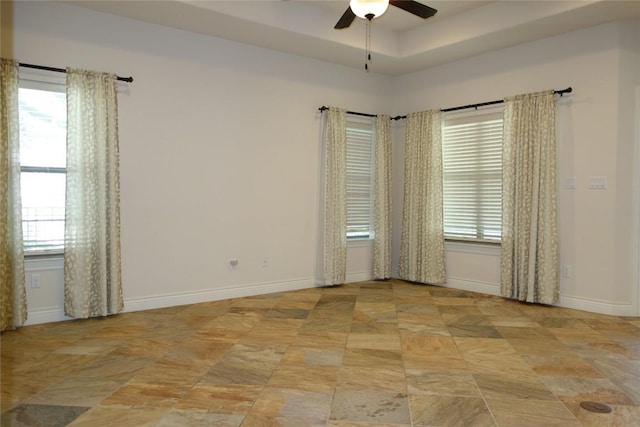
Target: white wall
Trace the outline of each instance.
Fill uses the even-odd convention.
[[[640,86],[638,23],[613,23],[475,57],[395,78],[111,16],[56,2],[16,2],[11,45],[14,57],[24,62],[110,71],[136,79],[119,94],[120,114],[122,244],[125,309],[132,310],[314,286],[318,253],[320,118],[316,107],[333,104],[357,111],[398,114],[496,99],[504,96],[550,88],[574,87],[574,94],[559,100],[559,179],[577,176],[577,190],[560,189],[561,263],[573,265],[573,278],[561,278],[562,305],[615,314],[638,314],[636,234],[628,232],[637,220],[637,206],[633,205],[635,156],[635,87]],[[499,265],[496,249],[470,250],[466,245],[447,245],[448,286],[497,293]],[[28,290],[30,323],[63,319],[61,263],[29,263],[27,269],[40,268],[42,288]],[[402,208],[402,121],[394,124],[394,266],[397,262]],[[366,280],[371,272],[371,244],[350,246],[347,279]],[[587,190],[590,175],[607,175],[609,190]],[[227,267],[231,257],[240,260],[236,272]],[[7,46],[7,30],[3,28],[3,47]],[[264,257],[269,259],[269,267],[262,267]]]
[[[14,58],[24,62],[56,66],[72,66],[109,71],[134,78],[134,83],[122,86],[119,101],[121,181],[122,264],[125,311],[314,286],[317,243],[320,114],[316,109],[323,105],[335,105],[358,111],[385,112],[391,78],[318,61],[107,15],[55,2],[16,2],[13,37]],[[29,289],[30,323],[61,319],[62,272],[60,264],[48,265],[49,271],[41,271],[41,289]],[[364,244],[349,249],[348,279],[361,280],[371,278],[371,246]],[[236,271],[230,270],[227,263],[233,258],[240,260]],[[29,262],[27,268],[38,268],[39,263]],[[269,267],[263,268],[263,259],[268,257]]]
[[[575,92],[558,100],[559,209],[561,265],[572,265],[572,277],[561,277],[561,305],[610,314],[638,315],[637,254],[638,231],[632,231],[638,221],[634,198],[638,182],[634,182],[638,141],[634,131],[639,113],[635,104],[635,90],[640,84],[640,26],[638,20],[603,25],[498,51],[400,77],[393,81],[394,114],[455,106],[497,99],[506,96],[554,88],[560,90],[572,85]],[[476,251],[467,245],[447,245],[448,286],[499,294],[499,252],[484,248]],[[394,204],[399,207],[402,200],[402,156],[403,124],[397,124],[394,137],[396,159]],[[589,176],[608,176],[608,190],[589,190]],[[401,212],[396,208],[394,253],[398,255]],[[576,176],[577,186],[575,190],[564,189],[565,179]]]

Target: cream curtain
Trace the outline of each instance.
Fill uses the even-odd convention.
[[[503,296],[529,302],[548,304],[557,303],[559,291],[558,264],[556,163],[555,104],[553,90],[539,93],[515,96],[505,99],[504,124],[502,198],[501,292]]]
[[[345,282],[346,276],[346,259],[347,251],[346,228],[347,221],[346,184],[346,109],[330,107],[328,111],[327,119],[325,149],[324,216],[324,285],[330,285],[341,284]]]
[[[18,108],[18,70],[19,66],[17,61],[1,58],[0,96],[1,109],[0,126],[0,278],[0,331],[16,328],[24,324],[27,318],[24,266],[20,182],[20,164]]]
[[[424,283],[444,283],[446,279],[445,272],[443,216],[443,177],[441,123],[442,115],[439,110],[429,111],[409,114],[406,121],[405,143],[404,198],[399,273],[400,277],[407,280]]]
[[[112,74],[93,72],[68,68],[67,73],[67,164],[64,271],[65,285],[65,314],[78,319],[119,313],[123,306],[120,258],[119,167],[116,76]]]
[[[376,120],[376,130],[374,178],[374,251],[373,274],[375,279],[385,279],[391,277],[391,244],[392,212],[391,187],[392,183],[392,151],[390,129],[390,117],[386,115],[379,115]]]

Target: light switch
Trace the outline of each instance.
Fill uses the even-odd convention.
[[[591,176],[589,179],[589,189],[607,189],[608,185],[606,176]]]
[[[565,185],[565,189],[576,189],[576,178],[575,176],[571,176],[571,177],[566,178]]]

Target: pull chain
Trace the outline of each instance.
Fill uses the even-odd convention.
[[[369,65],[371,62],[371,22],[374,17],[372,13],[365,16],[367,17],[366,24],[366,36],[365,69],[369,73]]]
[[[368,64],[369,64],[370,58],[370,44],[369,46],[370,40],[370,21],[368,20],[366,21],[365,50],[365,69],[368,73],[369,69]]]

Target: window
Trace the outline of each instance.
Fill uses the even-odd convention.
[[[23,235],[25,254],[63,251],[64,245],[66,154],[66,96],[63,86],[49,85],[46,89],[27,87],[21,83],[19,91],[20,150]]]
[[[499,242],[501,238],[501,195],[503,111],[501,107],[469,112],[453,112],[445,114],[443,128],[443,157],[444,227],[445,238],[455,240],[467,240]]]
[[[374,122],[371,118],[347,117],[347,152],[346,156],[347,190],[347,238],[369,238],[373,236],[372,212],[373,170]]]

